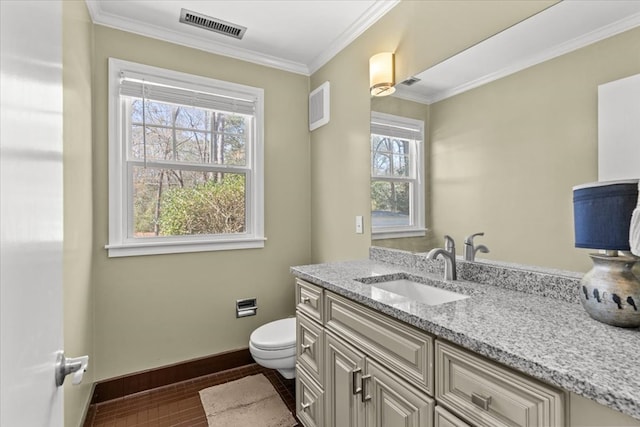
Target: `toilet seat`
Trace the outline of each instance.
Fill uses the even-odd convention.
[[[296,336],[296,318],[287,318],[268,323],[256,329],[250,336],[250,347],[260,353],[269,353],[268,358],[274,358],[276,353],[280,353],[283,357],[292,353],[292,350],[295,354]]]

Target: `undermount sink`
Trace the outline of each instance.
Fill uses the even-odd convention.
[[[386,302],[392,305],[399,305],[404,303],[419,302],[425,305],[437,305],[468,298],[468,295],[461,294],[425,284],[406,278],[399,278],[395,277],[387,279],[379,276],[375,276],[358,280],[363,283],[371,284],[372,298],[382,302]]]

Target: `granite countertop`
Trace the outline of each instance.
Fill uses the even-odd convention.
[[[640,330],[613,327],[591,319],[576,297],[546,296],[544,289],[531,293],[488,284],[465,281],[443,282],[441,274],[429,271],[438,271],[413,262],[394,264],[372,259],[291,267],[291,272],[298,277],[353,300],[538,379],[585,397],[640,420],[640,379],[638,362],[640,355]],[[434,306],[430,306],[415,302],[398,304],[372,291],[373,287],[355,279],[408,274],[440,287],[468,295],[469,298]],[[576,287],[567,292],[571,296],[578,292]],[[526,276],[519,281],[527,281]]]

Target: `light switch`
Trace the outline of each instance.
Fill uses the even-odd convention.
[[[363,234],[363,216],[356,216],[355,219],[356,230],[356,234]]]

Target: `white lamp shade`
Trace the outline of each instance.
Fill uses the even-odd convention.
[[[394,83],[395,85],[394,68],[394,54],[390,52],[385,52],[374,55],[370,59],[369,69],[370,73],[370,90],[372,96],[383,96],[390,95],[395,92]]]

